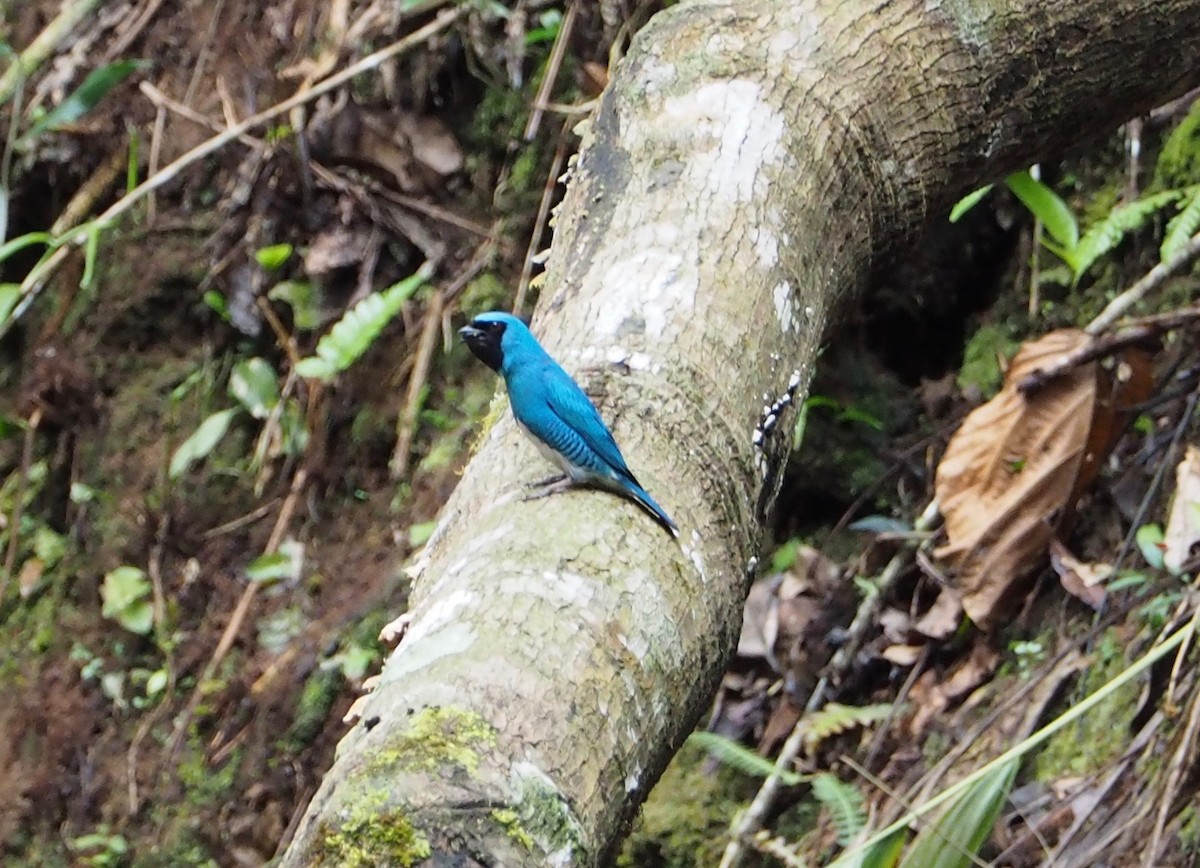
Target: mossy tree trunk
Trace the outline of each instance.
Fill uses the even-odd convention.
[[[590,125],[558,222],[545,290],[533,324],[549,348],[597,398],[635,472],[683,528],[679,545],[632,505],[600,493],[571,493],[524,503],[522,486],[548,470],[506,414],[487,436],[443,514],[414,590],[412,626],[310,807],[283,864],[410,863],[418,857],[452,853],[488,865],[597,865],[605,861],[643,797],[708,703],[735,641],[744,596],[788,449],[793,419],[784,396],[805,390],[824,323],[880,256],[909,238],[968,189],[1113,126],[1200,81],[1200,0],[795,0],[684,2],[656,18],[634,41]]]

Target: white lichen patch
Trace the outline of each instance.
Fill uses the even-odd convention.
[[[435,628],[428,625],[425,618],[414,622],[404,641],[388,660],[380,676],[382,685],[428,669],[433,664],[440,659],[469,652],[477,640],[477,633],[468,621],[460,620]],[[419,631],[417,637],[413,636],[413,631]]]
[[[650,232],[644,239],[639,232],[637,246],[631,248],[631,253],[613,262],[604,271],[603,283],[605,291],[599,294],[588,319],[594,319],[596,333],[616,337],[630,317],[640,318],[643,332],[653,341],[664,337],[671,314],[689,311],[694,305],[700,281],[693,265],[685,265],[679,252],[677,232],[673,229],[669,232],[658,233]],[[665,235],[677,236],[668,240]]]
[[[628,357],[628,351],[623,347],[619,345],[612,345],[604,353],[605,361],[612,365],[620,365],[624,363]]]
[[[782,281],[776,285],[772,292],[772,296],[777,319],[781,329],[785,333],[794,331],[797,327],[794,294],[793,289],[789,281]]]

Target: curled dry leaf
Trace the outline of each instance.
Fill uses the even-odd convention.
[[[1057,539],[1052,539],[1050,546],[1051,564],[1057,574],[1064,589],[1097,611],[1101,609],[1106,599],[1106,591],[1102,583],[1113,576],[1115,571],[1112,565],[1101,563],[1090,563],[1079,560]]]
[[[1043,559],[1057,524],[1068,507],[1084,458],[1098,402],[1099,366],[1094,362],[1076,367],[1026,397],[1016,387],[1029,373],[1082,346],[1089,338],[1079,330],[1059,330],[1021,347],[1007,371],[1003,388],[995,398],[973,411],[954,435],[937,470],[936,489],[949,540],[936,554],[955,571],[954,581],[965,611],[983,629],[993,626],[1000,606],[1015,583]]]
[[[1164,566],[1173,573],[1179,573],[1188,559],[1193,545],[1200,540],[1200,449],[1189,444],[1183,459],[1176,468],[1176,487],[1164,535]]]

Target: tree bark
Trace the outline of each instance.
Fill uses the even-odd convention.
[[[804,393],[825,323],[880,259],[969,189],[1103,131],[1200,81],[1200,0],[795,0],[712,0],[682,4],[658,16],[636,39],[590,125],[560,215],[534,332],[596,398],[637,476],[682,527],[678,545],[632,504],[601,493],[575,492],[526,503],[521,485],[548,472],[506,413],[489,432],[450,501],[420,563],[409,629],[314,799],[282,864],[394,864],[603,865],[647,791],[706,707],[734,645],[745,593],[790,446],[794,404]]]

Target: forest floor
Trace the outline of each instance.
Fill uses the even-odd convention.
[[[373,49],[385,50],[425,27],[413,44],[350,84],[281,112],[181,170],[96,238],[95,259],[71,252],[13,326],[3,292],[40,266],[37,244],[0,261],[0,488],[0,830],[0,861],[7,865],[263,865],[281,852],[346,728],[341,719],[386,652],[376,634],[406,606],[406,564],[455,483],[496,384],[450,336],[458,312],[534,305],[534,255],[549,242],[546,212],[611,58],[660,4],[483,4],[221,0],[209,5],[124,1],[101,4],[12,95],[0,93],[0,119],[27,134],[13,155],[5,239],[72,225],[117,203],[135,184],[233,125],[310,89]],[[881,792],[865,785],[844,756],[911,797],[963,772],[939,761],[1009,743],[1122,670],[1132,652],[1185,615],[1187,558],[1166,570],[1145,527],[1167,527],[1168,482],[1185,457],[1196,391],[1194,344],[1170,329],[1152,334],[1158,361],[1120,360],[1153,380],[1125,420],[1110,419],[1106,458],[1068,511],[1079,515],[1068,545],[1011,585],[984,580],[966,596],[977,631],[942,593],[946,581],[915,522],[927,503],[950,435],[970,407],[1003,390],[1009,357],[1024,341],[1086,321],[1154,262],[1167,218],[1148,215],[1074,293],[1062,287],[1061,263],[1034,255],[1034,220],[1004,191],[881,273],[876,291],[838,326],[807,406],[805,440],[782,493],[773,558],[747,605],[747,628],[709,727],[773,757],[783,746],[839,646],[856,651],[833,680],[850,713],[798,765],[805,772],[831,768],[860,785],[861,813],[888,817]],[[1161,672],[1041,752],[1019,808],[1004,813],[1006,865],[1038,864],[1056,834],[1045,805],[1125,795],[1093,824],[1143,822],[1128,797],[1149,787],[1111,774],[1138,766],[1125,748],[1191,750],[1144,700],[1167,679]],[[754,794],[755,780],[715,768],[691,745],[646,807],[621,861],[634,866],[717,865],[736,806]],[[287,373],[349,307],[414,273],[426,261],[436,270],[355,364],[325,387]],[[1061,166],[1054,183],[1086,226],[1139,197],[1122,150],[1128,131]],[[820,813],[801,787],[790,787],[763,821],[819,858],[855,819]],[[94,71],[106,69],[113,87],[94,108],[37,131],[35,123]],[[1146,188],[1159,194],[1200,184],[1200,136],[1175,164],[1145,162]],[[20,51],[64,9],[60,0],[34,0],[0,27],[0,40]],[[1162,156],[1191,103],[1147,126],[1145,152]],[[1181,809],[1170,816],[1171,859],[1191,851],[1199,825]],[[1195,290],[1183,279],[1168,285],[1150,310],[1181,309]],[[847,631],[870,586],[880,593],[864,634]],[[1039,522],[1065,509],[1023,494],[1016,507]],[[1183,664],[1171,676],[1175,696],[1190,697],[1194,672]],[[1094,566],[1107,563],[1124,585],[1097,592]],[[1186,776],[1169,794],[1182,804],[1195,783]]]

